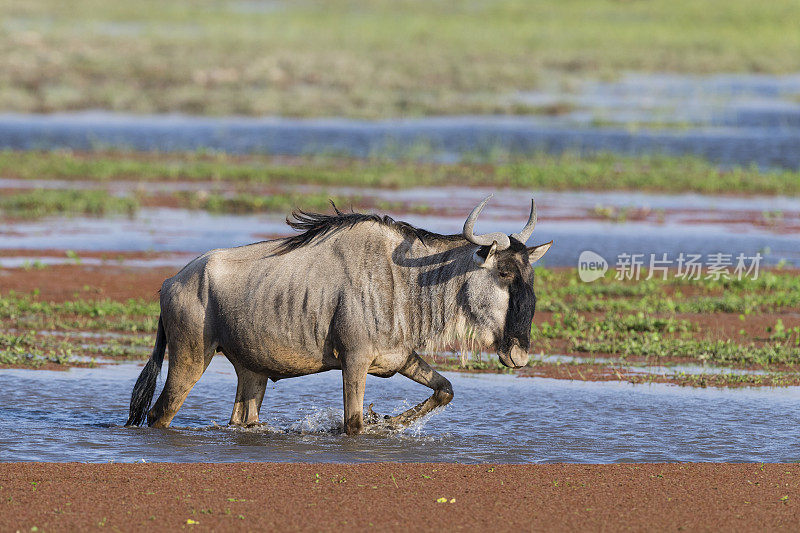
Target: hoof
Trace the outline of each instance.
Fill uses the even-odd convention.
[[[364,425],[363,418],[361,414],[355,414],[345,421],[344,428],[346,435],[358,435],[364,432]]]
[[[364,417],[364,421],[368,424],[375,424],[380,423],[391,418],[387,415],[381,415],[377,413],[372,409],[374,404],[370,403],[368,407],[367,412]]]
[[[241,428],[251,428],[264,426],[268,425],[264,422],[255,421],[245,422],[234,422],[232,421],[228,423],[228,427]]]
[[[380,415],[373,410],[373,404],[370,404],[364,416],[364,420],[366,425],[370,426],[369,430],[378,432],[387,431],[397,431],[402,429],[408,425],[401,416]]]

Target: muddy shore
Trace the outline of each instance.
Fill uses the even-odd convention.
[[[794,528],[800,519],[800,464],[637,464],[589,465],[567,464],[528,465],[390,464],[283,464],[261,463],[208,464],[150,464],[0,463],[0,531],[93,530],[99,528],[129,531],[161,529],[230,530],[374,530],[578,530],[595,529],[618,530],[754,530]]]

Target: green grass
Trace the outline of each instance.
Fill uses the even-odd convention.
[[[635,357],[648,359],[679,358],[710,365],[800,365],[800,327],[785,327],[780,313],[794,314],[800,307],[800,280],[794,271],[777,270],[761,272],[757,280],[654,280],[633,282],[603,279],[590,283],[580,283],[574,270],[552,271],[537,268],[537,309],[554,312],[549,321],[534,320],[533,335],[539,348],[548,351],[555,341],[566,341],[566,349],[571,352],[594,354],[609,354],[618,358]],[[684,315],[737,314],[742,322],[749,314],[776,313],[775,324],[756,335],[741,333],[733,339],[720,339],[716,332],[701,329]]]
[[[800,348],[793,340],[788,342],[778,342],[760,346],[750,343],[740,343],[733,340],[706,340],[666,338],[658,333],[630,335],[625,338],[618,337],[574,339],[572,349],[578,352],[614,354],[622,358],[632,356],[657,359],[666,358],[686,358],[702,364],[722,365],[761,365],[784,364],[795,365],[800,363]]]
[[[610,312],[599,318],[587,318],[575,311],[553,314],[553,322],[534,323],[533,336],[549,345],[549,341],[556,339],[566,340],[569,351],[594,355],[607,354],[623,359],[630,357],[650,359],[678,358],[690,360],[702,365],[747,365],[800,364],[800,334],[795,330],[771,336],[765,331],[763,337],[756,338],[746,337],[723,340],[705,337],[709,332],[700,331],[690,321],[672,316],[654,316],[644,311],[633,314]]]
[[[103,190],[44,189],[22,192],[9,191],[0,196],[0,215],[30,218],[51,215],[84,215],[97,216],[134,213],[142,206],[175,205],[217,213],[287,212],[297,207],[315,211],[325,211],[331,198],[339,205],[384,211],[430,212],[431,207],[422,203],[404,205],[398,202],[369,198],[369,191],[347,195],[330,195],[323,189],[328,187],[399,188],[438,186],[480,186],[543,190],[630,190],[672,193],[800,195],[800,171],[783,170],[765,171],[754,168],[721,169],[696,157],[644,156],[635,157],[599,154],[589,156],[533,154],[529,156],[497,155],[473,156],[470,161],[456,164],[421,163],[406,159],[391,159],[383,155],[361,160],[329,156],[277,158],[260,155],[246,157],[204,152],[155,154],[120,152],[75,153],[66,151],[20,151],[2,150],[0,154],[0,177],[23,179],[96,182],[97,186],[120,181],[140,183],[129,196],[115,196]],[[152,192],[147,184],[166,181],[191,181],[207,183],[212,191],[217,184],[224,184],[228,192]],[[588,215],[621,222],[644,215],[638,210],[609,208],[598,204]],[[705,302],[708,311],[717,306],[733,308],[741,305],[728,297]],[[769,210],[761,215],[766,224],[781,224],[783,213]],[[587,298],[582,306],[605,305]],[[320,189],[301,191],[300,185],[312,185]],[[654,302],[662,308],[667,302]]]
[[[95,357],[110,359],[142,359],[149,356],[152,345],[152,339],[132,335],[114,339],[71,338],[68,333],[63,338],[50,335],[37,335],[35,330],[21,333],[0,333],[0,365],[31,367],[36,368],[48,364],[71,366],[77,363],[95,365]],[[82,360],[76,357],[83,356]]]
[[[720,169],[710,163],[696,157],[645,156],[633,157],[604,154],[583,157],[572,154],[554,155],[538,154],[522,157],[476,157],[474,161],[456,164],[427,164],[381,157],[359,160],[332,157],[272,158],[265,156],[237,157],[220,154],[187,153],[175,154],[147,154],[103,152],[86,155],[67,152],[21,152],[6,150],[0,152],[0,175],[8,178],[78,180],[109,182],[123,180],[143,182],[182,181],[225,182],[245,188],[249,185],[286,185],[311,184],[321,186],[343,186],[397,188],[452,185],[509,187],[548,190],[629,190],[663,192],[693,192],[709,194],[749,194],[800,195],[800,172],[788,170],[763,171],[753,168]]]
[[[533,350],[554,353],[554,345],[569,352],[657,362],[666,358],[676,358],[709,366],[792,366],[800,364],[800,326],[793,324],[800,305],[800,280],[795,271],[776,270],[761,272],[758,280],[726,281],[700,280],[696,281],[654,280],[636,282],[605,279],[590,283],[579,282],[575,269],[553,271],[537,268],[536,273],[537,315],[532,328]],[[81,352],[100,356],[134,358],[147,356],[159,313],[159,302],[133,299],[123,301],[85,299],[76,296],[74,300],[57,303],[42,300],[37,293],[23,294],[11,291],[0,295],[0,327],[19,331],[44,330],[119,331],[129,333],[118,341],[105,341],[103,346],[88,348]],[[17,364],[26,353],[37,353],[32,361],[58,360],[71,345],[37,340],[30,336],[17,339],[11,334],[0,341],[0,364]],[[693,313],[721,317],[735,312],[744,324],[750,314],[769,314],[775,317],[763,331],[736,334],[729,339],[720,339],[716,332],[707,330],[693,321]],[[503,371],[495,358],[467,360],[467,370]],[[547,318],[542,318],[541,311],[554,312]],[[443,366],[455,364],[453,360],[444,360]]]
[[[134,198],[113,196],[104,191],[92,190],[60,190],[41,189],[32,191],[9,194],[3,194],[0,198],[0,215],[33,218],[50,215],[65,214],[100,216],[112,214],[134,214],[138,208],[138,203]]]
[[[57,215],[78,215],[103,216],[121,214],[134,215],[146,199],[142,194],[124,197],[112,196],[104,191],[90,190],[36,190],[28,192],[10,193],[0,197],[0,216],[10,216],[24,218],[34,218]],[[179,206],[191,209],[204,210],[212,213],[240,214],[266,212],[286,212],[298,208],[309,210],[324,210],[330,207],[330,200],[341,206],[356,204],[360,201],[360,197],[338,197],[323,193],[277,193],[266,195],[246,194],[242,193],[231,196],[213,193],[178,193],[175,198]],[[28,268],[45,268],[40,264],[27,264]],[[157,198],[149,200],[157,202]]]
[[[190,0],[125,2],[33,0],[28,2],[0,1],[0,108],[9,111],[49,111],[96,108],[136,112],[179,112],[199,114],[388,116],[463,113],[536,113],[508,97],[514,93],[546,86],[569,87],[573,80],[587,76],[608,78],[625,71],[674,72],[795,72],[800,70],[800,4],[794,0],[752,1],[675,0],[670,2],[626,2],[603,0],[530,2],[515,0],[476,2],[374,1],[276,2],[274,6],[253,1]]]
[[[240,214],[264,212],[286,212],[296,209],[323,211],[330,208],[331,200],[340,206],[356,203],[360,200],[356,197],[338,197],[323,193],[285,193],[265,195],[239,194],[230,197],[219,194],[208,194],[188,193],[179,196],[179,205],[193,209],[199,209],[214,213]]]
[[[742,314],[785,311],[800,308],[800,279],[794,271],[761,271],[757,280],[683,280],[674,278],[664,281],[657,279],[633,281],[618,281],[609,275],[592,283],[582,283],[573,270],[553,271],[537,268],[537,309],[558,312],[619,312],[634,313],[642,311],[650,313],[737,313]]]
[[[724,372],[716,373],[700,373],[696,374],[680,372],[670,374],[666,381],[677,385],[703,388],[710,387],[774,387],[797,386],[800,377],[800,373],[792,372],[771,371],[763,374]],[[664,376],[651,373],[636,374],[628,373],[623,376],[623,380],[636,384],[656,383],[665,381]]]
[[[50,363],[65,365],[71,362],[73,355],[71,347],[65,343],[49,342],[37,342],[33,335],[26,333],[21,334],[5,333],[0,332],[0,365],[24,366],[29,367],[38,367]]]
[[[32,295],[10,292],[0,295],[0,321],[9,326],[19,330],[49,330],[53,329],[68,330],[120,331],[133,332],[155,332],[160,307],[158,302],[131,299],[123,302],[110,300],[89,300],[79,299],[58,303],[43,301]]]

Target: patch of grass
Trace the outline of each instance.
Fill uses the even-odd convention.
[[[223,182],[236,184],[345,186],[395,188],[454,185],[461,186],[488,186],[548,190],[640,190],[658,192],[693,192],[709,194],[759,194],[800,195],[800,172],[789,170],[762,171],[754,167],[721,169],[702,159],[690,156],[623,156],[608,154],[581,156],[570,153],[559,155],[535,154],[524,156],[475,156],[472,162],[453,164],[435,164],[377,157],[360,160],[321,156],[286,159],[263,156],[244,157],[199,153],[143,154],[120,152],[104,152],[81,154],[60,151],[44,152],[27,152],[0,150],[0,176],[22,179],[88,180],[102,182],[123,180],[142,182],[181,181]],[[608,217],[617,217],[618,213],[609,213]]]
[[[79,360],[75,357],[79,355],[89,359],[87,364],[94,364],[94,357],[121,359],[144,359],[149,357],[152,340],[134,336],[110,340],[83,338],[74,338],[67,335],[62,337],[46,334],[38,334],[34,330],[22,333],[0,333],[0,365],[19,366],[37,368],[46,364],[73,365]]]
[[[538,326],[534,325],[534,330],[538,336],[545,338],[559,338],[568,336],[592,334],[596,335],[642,333],[679,333],[693,331],[693,325],[688,320],[671,317],[656,317],[640,312],[634,315],[626,314],[609,314],[597,319],[588,319],[583,315],[573,312],[553,315],[558,322],[554,325],[546,322]]]
[[[22,265],[22,269],[27,271],[34,270],[44,270],[48,266],[38,259],[33,261],[25,260]]]
[[[158,301],[130,300],[122,302],[110,300],[76,300],[59,303],[42,301],[30,295],[10,291],[5,294],[0,294],[0,320],[11,327],[22,330],[63,329],[139,332],[155,332],[160,309]]]
[[[800,380],[800,373],[792,372],[770,372],[763,374],[745,374],[728,372],[692,374],[677,372],[666,377],[656,374],[640,374],[626,373],[621,375],[624,380],[635,384],[661,382],[673,383],[678,385],[702,388],[711,387],[739,387],[743,386],[752,387],[773,387],[796,386]]]
[[[794,22],[800,18],[800,6],[795,0],[751,1],[675,0],[671,2],[614,2],[605,0],[521,2],[517,0],[478,2],[371,1],[281,2],[158,1],[114,2],[37,0],[28,2],[0,1],[3,22],[0,44],[0,108],[10,111],[34,112],[97,108],[135,112],[176,112],[206,114],[372,117],[464,113],[513,113],[538,111],[516,103],[508,96],[555,81],[567,86],[573,79],[589,75],[607,78],[625,71],[676,72],[795,72],[800,70],[800,43]],[[120,50],[126,51],[126,60],[120,60]]]
[[[0,365],[23,366],[36,368],[48,363],[67,364],[72,361],[73,355],[71,347],[66,343],[62,343],[51,341],[42,341],[27,333],[20,334],[0,333]]]
[[[179,196],[179,205],[194,209],[201,209],[213,213],[227,213],[242,214],[274,211],[287,212],[299,208],[304,210],[323,211],[330,208],[330,201],[335,202],[339,207],[359,202],[359,198],[355,197],[346,198],[333,196],[323,192],[321,193],[283,193],[266,195],[238,194],[231,196],[216,194],[187,193]]]
[[[536,288],[539,313],[532,326],[533,349],[553,353],[552,345],[568,353],[584,353],[590,356],[609,356],[622,360],[650,360],[677,359],[703,365],[781,367],[800,364],[800,328],[794,315],[800,307],[800,280],[795,271],[774,270],[762,271],[756,280],[653,280],[635,282],[604,279],[591,283],[580,283],[575,269],[553,271],[536,268]],[[151,346],[159,312],[159,302],[140,300],[76,299],[59,303],[44,301],[37,295],[12,292],[0,294],[0,326],[23,331],[52,329],[64,331],[81,330],[145,333],[109,340],[39,340],[43,337],[7,336],[2,347],[6,364],[32,353],[39,354],[33,360],[57,360],[69,348],[81,347],[82,354],[121,358],[146,358]],[[730,335],[731,339],[720,339],[717,331],[704,329],[709,316],[727,320],[741,318],[743,325],[747,315],[776,314],[759,332],[750,328]],[[466,358],[466,370],[498,372],[509,371],[494,357],[478,357]],[[440,368],[461,368],[458,358],[435,355],[434,360]],[[706,321],[694,321],[694,314],[702,315]],[[545,320],[541,311],[553,312]]]
[[[139,205],[135,198],[113,196],[104,191],[94,190],[63,190],[42,189],[31,191],[0,195],[0,215],[30,218],[53,215],[78,215],[101,216],[111,214],[131,214],[135,213]]]
[[[552,271],[537,268],[537,309],[558,312],[578,311],[585,312],[708,313],[738,313],[769,312],[800,308],[800,280],[794,272],[777,270],[761,272],[758,279],[728,280],[684,280],[672,278],[666,281],[657,279],[633,281],[626,280],[618,281],[611,275],[591,283],[584,283],[579,280],[575,270]]]
[[[606,206],[598,204],[590,211],[591,216],[618,223],[623,223],[633,218],[642,218],[647,216],[651,211],[647,208],[641,208],[637,209],[625,206],[624,207]]]
[[[761,272],[758,279],[728,280],[675,280],[622,281],[603,279],[588,284],[578,281],[574,270],[552,271],[537,269],[538,309],[553,311],[552,319],[543,322],[534,320],[533,337],[546,347],[559,340],[571,352],[651,359],[678,358],[711,365],[794,365],[800,363],[800,327],[786,327],[780,317],[760,335],[746,334],[743,329],[735,339],[720,339],[714,331],[704,331],[689,319],[678,317],[679,313],[728,316],[738,314],[743,321],[748,314],[771,313],[793,313],[800,307],[800,281],[795,272],[777,270]]]
[[[657,317],[640,312],[634,315],[618,313],[609,313],[599,318],[588,318],[576,312],[558,313],[553,316],[553,323],[546,322],[532,326],[534,338],[567,340],[569,351],[593,354],[610,354],[618,358],[637,357],[650,359],[681,358],[695,361],[701,364],[726,365],[754,365],[795,364],[800,363],[800,348],[797,337],[792,335],[782,335],[778,341],[757,344],[746,339],[736,340],[703,339],[693,324],[687,320],[674,317]]]
[[[703,364],[707,363],[715,365],[758,365],[789,364],[794,365],[800,363],[800,348],[793,342],[777,342],[761,346],[750,343],[739,343],[732,340],[705,340],[668,338],[657,333],[630,335],[624,338],[616,336],[603,338],[573,339],[572,349],[579,352],[614,354],[621,357],[634,356],[657,359],[670,357],[691,359]]]

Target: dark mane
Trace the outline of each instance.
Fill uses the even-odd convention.
[[[289,226],[303,233],[290,237],[283,238],[275,254],[281,255],[305,246],[317,238],[344,229],[349,229],[361,222],[374,222],[393,229],[408,237],[414,238],[424,242],[434,240],[454,241],[463,238],[460,234],[448,235],[443,235],[418,228],[405,222],[395,220],[387,215],[352,213],[341,212],[331,200],[335,214],[331,215],[306,212],[298,209],[292,212],[293,221],[287,217],[286,221]]]

